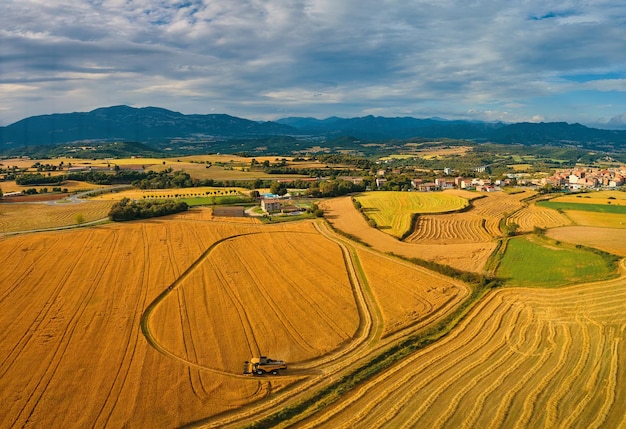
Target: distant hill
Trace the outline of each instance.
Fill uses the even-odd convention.
[[[0,143],[7,147],[38,145],[53,145],[63,143],[82,141],[109,141],[124,140],[150,142],[193,137],[207,139],[225,137],[242,137],[276,135],[284,135],[296,132],[293,128],[272,122],[261,123],[224,114],[194,115],[186,115],[156,107],[134,108],[126,106],[114,106],[106,108],[101,108],[85,113],[71,113],[44,115],[27,118],[5,127],[0,128]]]
[[[365,142],[417,138],[437,139],[441,138],[460,139],[507,144],[573,146],[597,150],[622,150],[626,148],[626,131],[596,129],[564,122],[544,123],[520,123],[512,124],[456,120],[445,120],[437,118],[423,119],[408,117],[380,117],[370,116],[351,118],[332,117],[325,119],[305,117],[290,117],[271,122],[259,122],[223,114],[187,115],[156,107],[135,108],[127,106],[113,106],[86,112],[44,115],[27,118],[5,127],[0,127],[0,151],[17,150],[26,146],[47,146],[80,142],[139,142],[157,150],[189,150],[253,151],[258,147],[267,147],[272,153],[289,152],[305,146],[307,141],[314,141],[316,145],[328,147],[343,137]]]

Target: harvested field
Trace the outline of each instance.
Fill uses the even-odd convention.
[[[356,198],[369,218],[375,221],[377,226],[394,237],[401,237],[410,229],[411,217],[414,213],[435,213],[448,212],[461,209],[469,205],[467,200],[451,194],[437,193],[379,191],[377,192],[368,192],[358,195]]]
[[[242,194],[249,195],[250,189],[235,187],[237,188],[209,187],[195,187],[193,188],[159,189],[148,189],[150,190],[135,189],[125,190],[113,193],[106,193],[90,198],[94,200],[119,200],[123,198],[127,198],[140,200],[143,199],[176,198],[187,198],[213,196],[238,195]]]
[[[558,202],[586,204],[605,204],[609,203],[613,205],[626,205],[626,193],[618,190],[610,190],[606,191],[596,191],[573,194],[566,195],[551,199],[552,202]]]
[[[248,340],[269,352],[288,353],[276,347],[297,338],[293,359],[302,356],[313,357],[349,340],[359,323],[354,298],[337,246],[317,233],[310,224],[266,226],[187,220],[152,220],[62,232],[31,234],[3,239],[0,254],[4,268],[0,272],[0,399],[3,404],[0,427],[32,425],[43,427],[81,426],[114,427],[131,426],[174,427],[252,402],[295,382],[299,377],[258,378],[235,376],[252,350],[237,338],[238,329],[254,329]],[[149,304],[191,268],[191,274],[164,299],[149,321],[158,338],[182,356],[178,359],[150,346],[141,334],[140,317]],[[269,259],[232,260],[240,249],[269,252]],[[244,304],[250,317],[248,326],[236,321]],[[264,287],[269,301],[264,306],[252,289]],[[238,236],[213,247],[215,259],[201,257],[220,240]],[[253,279],[262,269],[278,278]],[[208,332],[199,331],[209,326],[207,316],[213,324]],[[181,310],[175,311],[170,303],[175,301]],[[280,330],[272,324],[280,318]],[[321,278],[317,267],[326,268]],[[234,311],[227,312],[229,299]],[[205,263],[216,269],[206,271]],[[306,334],[314,327],[315,335]]]
[[[600,249],[604,251],[626,257],[626,229],[615,229],[599,227],[571,226],[551,229],[547,232],[547,236],[553,239]]]
[[[411,264],[364,249],[358,249],[358,255],[369,285],[381,310],[384,322],[383,337],[395,333],[408,327],[423,326],[434,319],[460,303],[469,293],[469,288],[464,284],[452,280]]]
[[[489,242],[502,235],[500,228],[500,221],[505,214],[510,214],[521,210],[525,205],[520,201],[534,194],[527,192],[512,194],[508,194],[501,192],[482,194],[471,193],[466,191],[450,191],[460,196],[467,195],[474,196],[471,209],[462,213],[430,215],[419,215],[414,231],[404,241],[412,243],[427,244],[456,244]]]
[[[594,212],[588,211],[568,210],[564,212],[576,225],[587,226],[622,229],[626,228],[626,217],[624,214],[604,213]]]
[[[183,360],[216,371],[237,374],[241,373],[242,362],[252,356],[266,355],[277,356],[292,362],[307,360],[331,352],[350,340],[358,328],[359,320],[353,294],[339,247],[300,223],[297,232],[281,232],[266,228],[263,232],[235,236],[219,243],[200,262],[189,276],[176,285],[176,290],[163,299],[151,314],[150,323],[153,338],[163,347]]]
[[[355,427],[396,428],[400,427],[457,428],[546,427],[624,427],[626,423],[622,407],[626,400],[626,372],[622,370],[626,357],[626,279],[621,278],[610,281],[549,290],[533,289],[513,289],[493,291],[472,310],[466,319],[445,338],[405,359],[399,364],[370,380],[358,389],[300,424],[301,428],[322,427],[344,428]]]
[[[445,264],[464,271],[482,272],[489,256],[496,247],[495,242],[465,243],[444,245],[407,243],[399,241],[385,233],[369,226],[362,216],[354,207],[350,197],[341,197],[321,202],[320,206],[325,210],[325,217],[334,227],[383,253],[394,253],[407,258],[418,258]]]
[[[7,233],[30,230],[54,228],[75,225],[77,224],[77,216],[82,214],[82,220],[84,223],[106,218],[111,206],[111,202],[102,201],[102,202],[69,203],[49,204],[44,203],[30,204],[0,204],[0,233]]]
[[[490,242],[494,237],[485,229],[486,220],[468,213],[462,213],[458,214],[436,215],[425,215],[419,216],[415,226],[414,232],[404,240],[406,242],[424,244],[448,244],[471,243]]]
[[[531,232],[535,227],[546,228],[553,228],[572,224],[572,221],[566,216],[555,210],[538,206],[532,203],[516,212],[508,218],[509,223],[516,223],[519,227],[519,232]]]

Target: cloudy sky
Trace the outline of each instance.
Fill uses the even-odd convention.
[[[350,117],[369,115],[515,121],[566,121],[606,127],[626,127],[626,2],[620,0],[158,0],[1,0],[0,27],[0,125],[6,125],[28,116],[59,112],[88,111],[99,107],[124,104],[136,107],[157,106],[185,113],[224,113],[256,120],[269,120],[287,116]]]

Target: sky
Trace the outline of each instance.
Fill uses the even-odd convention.
[[[292,116],[328,117],[395,116],[513,122],[563,121],[605,128],[626,128],[626,2],[618,0],[215,0],[1,0],[0,27],[0,125],[4,126],[33,115],[82,111],[123,104],[135,107],[157,106],[187,114],[223,113],[260,121]]]

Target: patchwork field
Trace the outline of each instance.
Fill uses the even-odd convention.
[[[341,197],[321,202],[320,206],[326,211],[325,217],[332,226],[383,253],[393,253],[408,258],[418,258],[445,264],[464,271],[482,272],[487,260],[497,245],[493,242],[461,243],[447,245],[443,244],[425,244],[401,242],[386,233],[374,228],[370,227],[363,217],[354,207],[350,197]]]
[[[467,200],[451,194],[439,193],[431,193],[379,191],[377,192],[368,192],[358,195],[356,198],[369,218],[375,221],[379,228],[383,229],[389,234],[396,237],[401,237],[411,226],[411,216],[415,213],[439,213],[459,210],[469,205]]]
[[[498,428],[505,427],[626,427],[622,404],[626,402],[626,283],[623,261],[618,278],[595,253],[564,243],[583,244],[626,256],[626,230],[562,225],[568,217],[546,208],[534,208],[523,200],[533,193],[493,193],[474,201],[471,209],[462,213],[419,216],[434,220],[431,234],[406,243],[368,225],[348,196],[321,201],[327,219],[265,226],[250,218],[218,218],[205,208],[157,219],[61,231],[0,237],[0,377],[0,427],[271,427],[335,428],[366,427]],[[398,259],[387,253],[433,261],[481,274],[502,233],[498,222],[507,214],[527,231],[547,221],[547,235],[563,242],[558,244],[530,234],[508,240],[498,274],[510,278],[509,285],[481,294],[467,284]],[[287,360],[289,368],[280,376],[242,376],[242,361],[259,354]],[[441,194],[465,200],[482,194],[456,192]],[[27,205],[21,217],[32,216],[33,205]],[[58,206],[89,207],[99,202]]]
[[[246,224],[223,219],[211,221],[210,210],[200,209],[167,218],[67,231],[32,234],[2,239],[0,254],[5,268],[0,272],[0,356],[1,363],[0,400],[5,404],[0,426],[63,426],[69,422],[82,426],[178,426],[250,404],[293,385],[304,392],[303,377],[322,380],[360,357],[380,335],[422,326],[452,311],[468,293],[467,287],[388,257],[379,258],[367,249],[355,254],[339,238],[331,239],[330,230],[323,233],[310,222],[279,225]],[[240,375],[243,361],[260,353],[288,360],[290,371],[283,377],[259,378]],[[396,287],[406,304],[397,307],[389,288]],[[402,280],[397,274],[405,270],[410,276]],[[366,297],[366,289],[374,291],[376,298]]]

